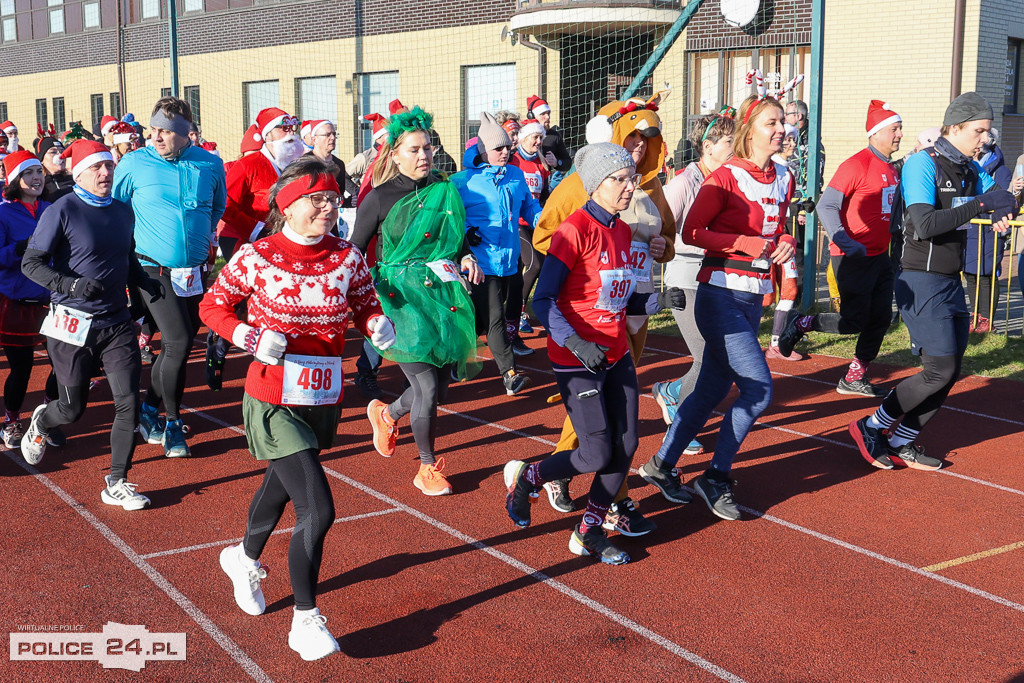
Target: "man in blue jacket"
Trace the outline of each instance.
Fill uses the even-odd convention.
[[[220,158],[190,143],[192,113],[187,101],[165,96],[156,103],[150,121],[153,145],[127,154],[115,168],[113,198],[129,204],[134,209],[136,254],[149,276],[163,283],[165,295],[154,300],[143,299],[161,333],[161,353],[152,367],[151,384],[140,408],[140,431],[149,444],[163,444],[166,457],[184,457],[190,454],[183,432],[179,411],[184,390],[186,362],[198,324],[198,305],[204,291],[204,278],[215,241],[215,230],[226,204],[226,188],[224,168]],[[163,402],[167,421],[161,420],[159,410]]]
[[[467,241],[485,276],[484,283],[473,288],[472,297],[476,311],[477,333],[487,335],[487,342],[501,373],[507,395],[516,395],[525,388],[529,381],[526,376],[516,372],[511,342],[506,334],[504,311],[510,281],[517,270],[520,251],[518,224],[521,217],[532,230],[541,214],[540,204],[533,198],[522,170],[508,163],[513,143],[507,133],[490,114],[482,112],[477,144],[467,149],[463,159],[463,171],[451,177],[466,208]]]

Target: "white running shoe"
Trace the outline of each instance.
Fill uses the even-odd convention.
[[[119,505],[126,511],[140,510],[149,506],[151,501],[146,497],[136,491],[136,484],[129,483],[126,479],[122,478],[113,483],[110,475],[105,476],[106,487],[101,493],[101,498],[104,503],[111,505]]]
[[[225,547],[220,554],[220,566],[232,581],[235,600],[240,609],[253,616],[262,614],[265,610],[266,605],[264,596],[259,584],[267,575],[266,568],[259,564],[253,565],[246,559],[242,558],[243,550],[241,544]]]
[[[293,618],[288,640],[289,647],[298,653],[303,660],[312,661],[323,658],[340,651],[338,643],[326,627],[327,618],[319,613],[319,609],[315,608],[310,612],[301,612],[296,609],[293,613]]]
[[[47,444],[47,435],[40,430],[37,423],[39,417],[47,406],[43,404],[36,407],[33,411],[28,430],[24,434],[20,440],[20,447],[21,453],[26,462],[31,465],[36,465],[41,461],[45,452]]]

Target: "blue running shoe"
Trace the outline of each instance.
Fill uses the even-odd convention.
[[[166,457],[173,458],[186,457],[190,456],[190,451],[185,440],[184,429],[182,422],[179,418],[178,420],[167,420],[162,441]]]
[[[143,438],[147,443],[156,445],[163,443],[163,437],[165,425],[165,420],[160,417],[158,408],[153,407],[144,402],[140,405],[139,420],[139,430]]]
[[[534,329],[531,325],[528,317],[525,312],[521,316],[519,324],[519,331],[523,333],[533,333]]]
[[[678,409],[678,403],[667,393],[666,389],[670,382],[656,382],[652,387],[652,393],[656,401],[661,408],[664,422],[670,426]]]

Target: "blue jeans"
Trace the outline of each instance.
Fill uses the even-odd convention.
[[[357,373],[362,376],[371,375],[376,376],[383,359],[369,341],[364,339],[363,341],[360,355],[356,363]]]
[[[694,390],[681,404],[657,456],[668,468],[676,465],[683,450],[695,437],[708,420],[716,406],[725,399],[734,382],[739,389],[739,396],[725,413],[710,467],[724,474],[729,472],[740,445],[757,418],[770,404],[772,396],[771,375],[757,336],[762,310],[762,296],[702,283],[698,287],[694,310],[696,324],[705,342],[704,357]]]

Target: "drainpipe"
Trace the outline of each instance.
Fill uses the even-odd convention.
[[[953,38],[953,56],[951,77],[950,100],[956,99],[961,93],[963,58],[963,39],[965,20],[965,12],[966,0],[955,0]]]
[[[539,44],[523,38],[519,38],[519,43],[524,46],[537,52],[538,56],[538,96],[542,99],[547,100],[547,95],[546,91],[547,83],[547,69],[546,48]]]

